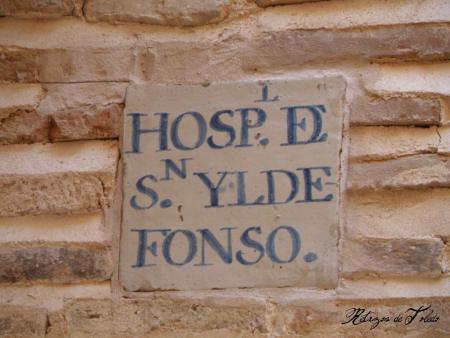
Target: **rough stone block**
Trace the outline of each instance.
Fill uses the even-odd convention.
[[[409,26],[394,26],[378,27],[367,30],[306,30],[292,28],[279,31],[267,31],[254,35],[241,49],[242,67],[247,70],[300,66],[314,62],[333,61],[347,59],[355,59],[384,61],[401,59],[406,60],[423,60],[447,58],[450,54],[450,42],[447,38],[450,32],[450,26],[444,25],[413,25]]]
[[[78,246],[75,244],[68,245],[64,243],[59,244],[53,243],[46,245],[31,245],[29,244],[25,247],[18,244],[4,245],[0,246],[0,282],[5,283],[18,283],[41,282],[64,283],[68,284],[86,281],[101,281],[110,279],[113,270],[110,247],[102,244],[95,244],[93,243],[88,246]]]
[[[118,147],[117,142],[109,141],[87,141],[83,142],[40,145],[17,145],[0,147],[0,191],[0,198],[3,202],[0,207],[0,216],[6,216],[48,214],[60,214],[98,210],[107,205],[112,197],[112,189],[114,184],[118,154]]]
[[[372,191],[358,191],[350,192],[347,196],[345,207],[345,233],[350,237],[376,237],[380,235],[393,238],[435,236],[439,237],[450,236],[450,228],[447,223],[450,218],[450,209],[447,204],[450,199],[450,189],[426,189],[422,190],[394,190]]]
[[[442,274],[441,256],[444,249],[444,245],[442,240],[436,238],[420,239],[396,239],[367,238],[363,239],[347,240],[343,242],[341,254],[342,270],[343,275],[355,277],[368,275],[397,277],[402,276],[420,276],[437,277]]]
[[[163,2],[152,0],[133,0],[124,2],[120,0],[88,0],[85,8],[87,21],[124,21],[137,22],[160,25],[179,26],[197,26],[222,21],[228,13],[227,10],[231,0],[168,0]]]
[[[5,338],[22,337],[44,337],[46,332],[47,314],[47,310],[40,308],[35,308],[23,306],[15,306],[2,304],[0,307],[0,336]]]
[[[424,155],[416,155],[383,161],[356,163],[350,163],[349,166],[347,188],[351,190],[370,189],[385,189],[408,188],[439,187],[450,187],[450,161],[448,157],[440,156],[436,154],[426,154]]]
[[[431,153],[436,152],[440,141],[439,135],[435,127],[426,128],[386,127],[355,127],[350,129],[350,159],[358,161],[378,160],[396,158],[403,156],[425,153]]]
[[[438,99],[428,99],[416,97],[397,97],[387,98],[364,96],[358,96],[351,104],[351,124],[356,125],[437,125],[440,123],[441,106]]]
[[[84,0],[22,0],[18,1],[12,0],[3,0],[0,4],[0,16],[10,16],[22,18],[49,18],[74,15],[81,15],[81,8]]]

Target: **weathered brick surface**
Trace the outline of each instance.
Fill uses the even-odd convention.
[[[134,67],[134,60],[133,49],[128,47],[91,47],[87,45],[86,47],[70,48],[53,48],[43,49],[31,48],[1,47],[0,52],[0,57],[3,61],[0,65],[0,80],[4,81],[21,82],[81,82],[104,81],[128,81],[133,73]],[[70,33],[66,38],[71,39]]]
[[[342,271],[343,275],[356,277],[365,275],[386,276],[423,276],[436,277],[442,275],[442,263],[441,258],[444,248],[443,242],[439,239],[395,239],[373,238],[346,240],[343,243],[340,259],[342,263]]]
[[[345,209],[345,235],[351,237],[374,237],[382,235],[393,238],[435,236],[439,237],[450,236],[450,228],[447,223],[450,218],[450,209],[447,204],[450,199],[450,189],[442,189],[404,190],[356,191],[347,194]]]
[[[49,337],[57,337],[62,335],[78,337],[105,336],[112,337],[135,336],[170,337],[304,337],[359,337],[363,336],[376,337],[384,337],[390,334],[401,336],[440,337],[449,334],[449,318],[448,297],[418,298],[379,300],[359,298],[346,299],[330,295],[316,295],[304,298],[298,290],[289,290],[284,296],[277,292],[268,291],[267,300],[256,305],[252,297],[244,296],[237,300],[228,300],[226,305],[198,299],[191,295],[187,300],[174,302],[165,298],[154,297],[138,300],[122,300],[115,302],[108,300],[77,300],[68,302],[62,311],[50,315]],[[350,320],[349,314],[352,308],[370,311],[373,318],[390,317],[389,322],[381,322],[375,326],[376,320],[358,323],[358,317],[353,323],[341,324]],[[414,313],[410,308],[418,309],[422,306],[427,309],[420,313],[409,325],[405,325],[405,319]],[[435,322],[426,322],[420,318],[436,315],[440,318]],[[393,321],[399,314],[403,319],[398,323]]]
[[[438,148],[438,153],[441,154],[446,155],[450,155],[450,126],[446,126],[438,129],[438,133],[440,138],[440,142]]]
[[[63,330],[67,336],[86,337],[94,335],[99,336],[118,337],[125,336],[172,335],[177,336],[184,331],[194,336],[203,332],[213,334],[217,331],[220,336],[245,336],[253,334],[262,334],[267,332],[265,325],[265,307],[263,302],[259,302],[248,299],[233,299],[220,304],[200,299],[182,300],[173,300],[160,297],[146,300],[122,300],[115,302],[108,299],[102,300],[81,300],[69,302],[63,310],[64,317]]]
[[[20,18],[48,18],[72,15],[81,15],[82,0],[24,0],[17,1],[13,0],[3,0],[0,4],[0,16],[12,16]]]
[[[40,85],[28,84],[0,84],[0,119],[7,118],[10,114],[15,112],[19,110],[34,110],[38,106],[40,101],[45,97],[45,93],[43,89]]]
[[[134,63],[133,51],[129,48],[87,48],[69,49],[56,49],[46,50],[38,54],[36,63],[37,69],[37,79],[42,82],[72,82],[95,81],[127,81],[133,69],[133,61]]]
[[[69,140],[90,139],[115,138],[119,136],[125,93],[128,83],[84,83],[82,84],[48,84],[43,86],[47,91],[47,95],[38,108],[39,114],[48,116],[51,122],[49,136],[52,141]]]
[[[416,155],[383,161],[356,163],[349,163],[347,188],[351,190],[366,189],[384,189],[407,188],[442,187],[450,187],[450,162],[448,157],[431,154]]]
[[[47,312],[44,308],[35,308],[23,306],[15,306],[2,304],[0,307],[0,336],[5,338],[22,337],[44,337],[46,332]]]
[[[68,245],[64,243],[59,244],[51,243],[40,245],[32,245],[28,242],[26,246],[10,245],[0,245],[0,283],[7,283],[49,282],[56,283],[78,283],[84,281],[101,281],[110,279],[112,272],[112,262],[111,258],[110,247],[100,244],[92,244],[88,246],[77,246],[73,244]]]
[[[279,5],[297,4],[306,3],[304,2],[309,2],[328,1],[326,0],[256,0],[256,2],[259,6],[264,7]]]
[[[85,9],[87,19],[91,21],[126,21],[137,22],[160,25],[179,26],[196,26],[221,21],[227,14],[227,7],[232,2],[229,0],[171,0],[162,2],[153,0],[148,1],[142,0],[133,0],[129,1],[113,0],[106,1],[102,0],[88,0]]]
[[[48,141],[48,137],[50,121],[47,116],[43,116],[32,110],[18,110],[9,114],[6,118],[2,119],[0,117],[0,145],[6,144],[25,143],[35,143]]]
[[[415,26],[391,27],[380,27],[363,30],[342,30],[338,31],[324,30],[313,31],[296,29],[287,29],[280,31],[268,31],[258,34],[247,41],[241,51],[242,66],[247,70],[252,70],[260,68],[278,68],[288,66],[300,66],[312,62],[348,59],[351,58],[367,60],[383,60],[404,59],[408,60],[425,59],[441,59],[450,56],[450,42],[448,38],[450,26],[444,25],[419,25]]]
[[[2,202],[0,209],[0,216],[33,215],[48,213],[62,213],[82,212],[98,210],[109,203],[112,197],[112,189],[114,185],[118,153],[117,142],[107,141],[93,141],[68,144],[28,145],[0,146],[0,180],[0,198]]]
[[[350,129],[350,158],[357,161],[378,160],[395,158],[407,155],[411,155],[423,153],[432,153],[437,151],[440,140],[436,127],[425,128],[385,127],[355,127]]]
[[[358,125],[418,125],[422,126],[431,125],[438,125],[440,121],[441,110],[441,106],[438,99],[428,99],[417,97],[398,97],[386,98],[366,96],[359,96],[351,102],[351,124]]]

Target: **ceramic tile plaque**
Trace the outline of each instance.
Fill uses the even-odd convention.
[[[342,121],[342,102],[346,85],[340,77],[307,80],[282,80],[212,84],[207,86],[197,85],[135,85],[128,89],[124,118],[123,145],[124,181],[120,260],[120,280],[127,291],[180,290],[243,287],[284,287],[289,286],[331,288],[337,285],[337,241],[339,193],[339,173]]]

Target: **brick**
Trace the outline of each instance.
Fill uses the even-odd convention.
[[[417,94],[424,96],[437,95],[447,97],[450,93],[450,62],[436,62],[427,64],[405,64],[401,65],[390,64],[380,65],[377,70],[363,77],[366,88],[371,92],[380,95],[388,95],[394,92],[398,93]]]
[[[427,298],[450,297],[450,276],[442,276],[444,277],[434,279],[424,278],[419,278],[409,279],[403,278],[375,279],[371,278],[353,279],[342,278],[339,287],[336,292],[340,299],[383,299],[387,301],[412,298]]]
[[[0,172],[0,198],[3,202],[0,207],[0,215],[5,216],[76,213],[99,210],[108,205],[112,198],[112,189],[114,185],[118,153],[118,147],[117,142],[109,141],[88,141],[70,143],[39,145],[16,145],[0,147]]]
[[[8,84],[0,84],[0,144],[44,142],[48,140],[49,124],[48,118],[37,113],[36,109],[40,101],[44,98],[45,94],[44,90],[40,85]]]
[[[441,154],[446,155],[450,155],[450,126],[446,126],[438,129],[439,139],[440,137],[440,142],[438,146],[438,153]]]
[[[87,44],[76,48],[14,48],[4,47],[0,49],[0,58],[4,60],[1,64],[0,69],[2,72],[0,76],[0,80],[14,82],[71,82],[116,81],[128,81],[134,69],[134,57],[132,48],[119,46],[113,47],[92,47]],[[70,35],[64,37],[69,40]]]
[[[106,245],[94,243],[83,246],[78,246],[74,243],[69,245],[66,243],[54,243],[40,244],[35,245],[28,243],[24,246],[20,246],[20,243],[0,246],[0,283],[7,283],[51,282],[64,284],[77,283],[85,281],[102,281],[110,279],[112,272],[112,263],[110,247]]]
[[[81,15],[82,0],[24,0],[19,1],[11,0],[3,0],[0,4],[0,16],[11,16],[21,18],[50,18],[73,15]]]
[[[295,27],[299,29],[346,29],[354,27],[367,27],[391,25],[448,22],[448,3],[444,0],[403,0],[389,1],[367,0],[363,2],[355,0],[339,1],[316,1],[294,0],[256,0],[260,2],[304,2],[298,6],[278,6],[266,9],[258,14],[258,23],[267,30],[283,30]]]
[[[373,96],[360,96],[351,101],[351,125],[418,125],[423,126],[432,125],[436,125],[440,124],[441,106],[439,100],[431,98],[409,97],[397,97],[385,98]]]
[[[12,217],[4,217],[0,218],[0,243],[13,242],[52,241],[77,242],[102,242],[111,241],[110,227],[104,224],[102,213],[97,212],[92,214],[63,215],[65,216],[51,215]]]
[[[151,299],[133,300],[122,299],[116,302],[109,300],[75,300],[67,303],[63,311],[65,321],[64,330],[70,336],[106,336],[120,337],[126,335],[141,336],[150,335],[175,336],[181,332],[190,331],[194,333],[211,332],[229,330],[230,336],[245,336],[249,334],[260,334],[268,332],[265,326],[265,307],[264,302],[259,302],[249,299],[239,299],[235,297],[226,301],[217,302],[193,297],[189,299],[170,299],[166,297],[151,297]]]
[[[127,81],[133,69],[134,58],[132,49],[128,48],[87,48],[69,49],[54,49],[46,50],[38,54],[37,59],[37,79],[41,82],[72,82],[95,81]]]
[[[126,88],[128,84],[124,83],[85,83],[81,84],[48,84],[44,86],[48,93],[46,97],[41,103],[38,108],[39,113],[49,117],[51,122],[50,139],[54,141],[111,138],[116,138],[119,136]]]
[[[349,164],[347,188],[351,190],[370,189],[385,189],[408,188],[441,187],[450,187],[450,162],[448,157],[439,156],[435,154],[426,154],[424,155],[414,155],[390,160],[373,162],[353,163]]]
[[[406,60],[427,60],[447,58],[450,54],[450,42],[447,38],[450,31],[450,25],[431,25],[403,26],[391,26],[371,28],[367,30],[305,30],[292,28],[279,31],[266,31],[249,38],[249,42],[242,46],[241,53],[242,66],[246,70],[253,70],[261,68],[278,68],[290,66],[299,66],[315,62],[332,61],[348,59],[354,59],[384,61],[401,59]]]
[[[450,228],[447,223],[450,218],[450,209],[447,204],[450,199],[450,189],[425,189],[423,190],[407,190],[355,191],[347,194],[345,209],[345,230],[346,236],[355,238],[384,236],[394,238],[422,237],[433,236],[439,237],[450,236]]]
[[[441,258],[440,257],[444,249],[444,243],[439,239],[434,238],[422,239],[395,239],[373,238],[361,238],[363,239],[344,240],[341,253],[342,273],[345,276],[357,277],[370,275],[391,277],[408,276],[418,276],[437,277],[442,274]]]
[[[0,47],[0,68],[0,81],[21,82],[36,82],[37,72],[36,57],[39,51],[31,49],[12,47],[14,48]]]
[[[141,72],[143,77],[142,80],[147,80],[157,83],[163,82],[172,83],[198,83],[216,81],[242,76],[242,72],[238,56],[242,41],[240,42],[233,39],[229,42],[222,41],[223,38],[218,37],[214,41],[210,39],[199,39],[195,36],[190,37],[177,37],[163,41],[152,41],[146,37],[139,43],[144,44],[151,44],[150,50],[153,56],[153,66],[152,71]]]
[[[19,110],[26,110],[31,111],[37,108],[41,100],[45,97],[45,93],[43,89],[40,85],[28,84],[0,84],[0,119],[7,118],[10,114],[15,112]]]
[[[3,284],[0,289],[0,294],[1,304],[7,304],[19,306],[27,306],[47,308],[50,311],[57,311],[62,309],[65,302],[75,299],[85,298],[96,299],[103,299],[111,296],[111,284],[109,280],[104,282],[96,282],[90,283],[57,285],[53,284],[33,284],[29,285],[11,284],[7,285]]]
[[[47,312],[45,309],[22,306],[15,306],[2,304],[0,307],[0,336],[5,338],[20,337],[44,337],[46,332]]]
[[[402,156],[436,152],[439,144],[439,135],[435,127],[426,128],[386,127],[355,127],[350,129],[350,159],[357,161],[379,160],[397,158]]]
[[[13,113],[11,113],[5,118],[0,120],[0,145],[22,143],[39,143],[47,142],[48,140],[49,129],[50,125],[48,117],[40,115],[36,111],[22,110],[18,110]]]
[[[157,1],[133,0],[125,2],[118,0],[107,1],[101,0],[88,0],[85,8],[86,18],[90,21],[124,21],[145,23],[158,25],[181,26],[195,26],[218,22],[224,19],[227,14],[227,7],[232,2],[228,0],[170,0],[162,2]]]
[[[299,4],[308,2],[312,2],[325,1],[323,0],[256,0],[256,2],[258,5],[259,6],[264,7],[280,5]],[[328,0],[324,0],[326,1]]]

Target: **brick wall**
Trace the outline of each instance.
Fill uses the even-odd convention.
[[[257,0],[1,0],[0,11],[0,337],[121,337],[128,336],[177,337],[206,337],[387,336],[442,337],[450,334],[450,43],[450,0],[347,1]],[[169,292],[132,295],[123,292],[117,279],[118,245],[120,230],[120,162],[119,137],[127,87],[132,83],[199,83],[249,79],[321,77],[340,74],[346,81],[343,177],[346,181],[342,205],[339,250],[339,286],[334,290],[288,288]],[[381,316],[394,316],[419,305],[430,305],[439,316],[438,322],[414,322],[410,325],[383,322],[371,331],[371,324],[343,325],[347,308],[366,308]]]

